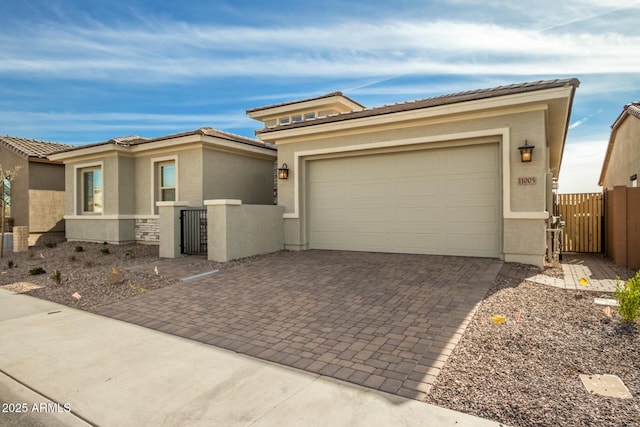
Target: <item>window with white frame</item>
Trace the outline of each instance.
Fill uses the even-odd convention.
[[[176,201],[178,196],[177,157],[173,156],[168,158],[160,158],[152,159],[153,180],[152,197],[152,202],[153,206],[152,211],[154,214],[158,214],[158,207],[154,204],[159,201]]]
[[[174,161],[169,161],[167,162],[162,162],[158,164],[159,182],[159,201],[176,201],[176,170]]]
[[[82,211],[85,213],[103,213],[103,187],[102,170],[100,166],[95,167],[85,168],[81,170],[81,184]]]

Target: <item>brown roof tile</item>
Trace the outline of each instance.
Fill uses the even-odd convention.
[[[358,105],[365,109],[363,105],[346,96],[340,91],[337,91],[316,97],[299,100],[280,103],[266,106],[258,107],[251,109],[246,110],[247,114],[258,111],[274,108],[301,103],[305,102],[318,100],[335,96],[341,96]]]
[[[148,138],[137,136],[118,137],[107,141],[79,146],[75,146],[69,149],[63,151],[67,152],[92,147],[106,145],[118,145],[127,147],[140,145],[160,141],[167,140],[194,135],[206,135],[216,137],[230,141],[268,149],[276,150],[275,146],[268,144],[256,139],[249,138],[231,133],[218,130],[208,127],[203,127],[197,129],[169,135],[153,138]]]
[[[424,99],[370,108],[358,111],[343,113],[305,121],[286,124],[257,130],[256,134],[266,133],[285,129],[302,127],[320,124],[393,113],[471,101],[555,88],[571,86],[578,87],[580,82],[575,78],[569,79],[560,79],[520,83],[485,89],[472,90],[451,94],[436,96]]]
[[[48,155],[74,147],[73,145],[56,143],[17,137],[9,136],[0,136],[0,144],[13,151],[25,157],[40,158],[46,159]]]

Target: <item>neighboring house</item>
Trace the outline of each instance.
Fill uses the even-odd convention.
[[[3,183],[5,197],[9,205],[6,213],[13,221],[13,226],[27,226],[30,234],[35,238],[38,234],[64,232],[64,193],[65,189],[64,170],[62,163],[50,160],[48,156],[55,152],[73,147],[72,145],[61,144],[9,136],[0,136],[0,164],[3,168],[10,169],[20,166],[21,168],[13,181]]]
[[[605,221],[604,244],[606,255],[617,264],[634,269],[640,269],[640,213],[640,188],[638,188],[638,176],[640,172],[640,101],[625,105],[621,113],[613,124],[611,133],[599,181],[605,192]]]
[[[327,249],[493,257],[542,266],[545,258],[549,214],[552,210],[552,180],[558,178],[575,90],[580,83],[576,78],[519,84],[465,92],[373,108],[366,108],[338,92],[315,98],[247,110],[249,116],[264,123],[264,128],[255,131],[258,138],[278,146],[278,167],[288,169],[288,179],[278,180],[278,203],[284,207],[284,242],[287,249]],[[530,161],[520,156],[524,145],[535,146]]]
[[[612,189],[616,186],[634,187],[638,187],[638,176],[640,173],[640,102],[634,102],[624,106],[623,110],[613,124],[611,133],[602,169],[598,184],[606,189]]]
[[[246,204],[273,204],[275,148],[256,140],[208,128],[201,129],[150,139],[139,137],[117,138],[106,142],[78,147],[52,155],[52,159],[63,162],[66,169],[66,236],[68,240],[106,242],[119,244],[136,242],[157,244],[159,239],[159,221],[157,201],[181,201],[193,206],[203,206],[203,201],[210,199],[239,199]]]

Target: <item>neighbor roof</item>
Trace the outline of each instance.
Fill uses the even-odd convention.
[[[194,130],[153,138],[147,138],[139,136],[131,136],[114,138],[108,141],[79,146],[75,146],[61,152],[68,152],[93,147],[105,145],[115,145],[129,147],[160,141],[168,140],[182,137],[196,135],[205,135],[219,138],[243,144],[269,149],[276,150],[274,146],[261,141],[207,127],[203,127]]]
[[[616,119],[611,127],[612,129],[607,148],[600,177],[598,183],[601,187],[603,184],[612,151],[617,130],[622,123],[628,116],[632,116],[636,118],[640,119],[640,102],[636,101],[628,104],[623,107],[623,111],[621,113]]]
[[[74,147],[73,145],[56,143],[17,137],[9,136],[0,136],[0,144],[24,157],[47,159],[50,154],[69,149]]]
[[[451,94],[437,96],[424,99],[370,108],[366,108],[362,110],[338,114],[299,122],[295,122],[257,130],[256,134],[266,133],[286,129],[304,127],[318,124],[335,122],[380,115],[451,104],[497,97],[570,86],[577,88],[580,82],[575,78],[569,79],[558,79],[514,84],[485,89],[473,90]],[[248,112],[275,107],[271,106],[247,111]],[[303,102],[309,100],[302,100],[294,102]],[[332,96],[336,93],[324,96]]]

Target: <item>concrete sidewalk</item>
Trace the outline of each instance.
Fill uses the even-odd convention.
[[[27,414],[0,413],[0,425],[107,426],[170,426],[181,425],[266,426],[333,425],[337,426],[380,425],[461,426],[498,426],[502,424],[431,405],[262,361],[196,342],[0,289],[0,402],[26,404]],[[34,412],[39,408],[46,412]]]

